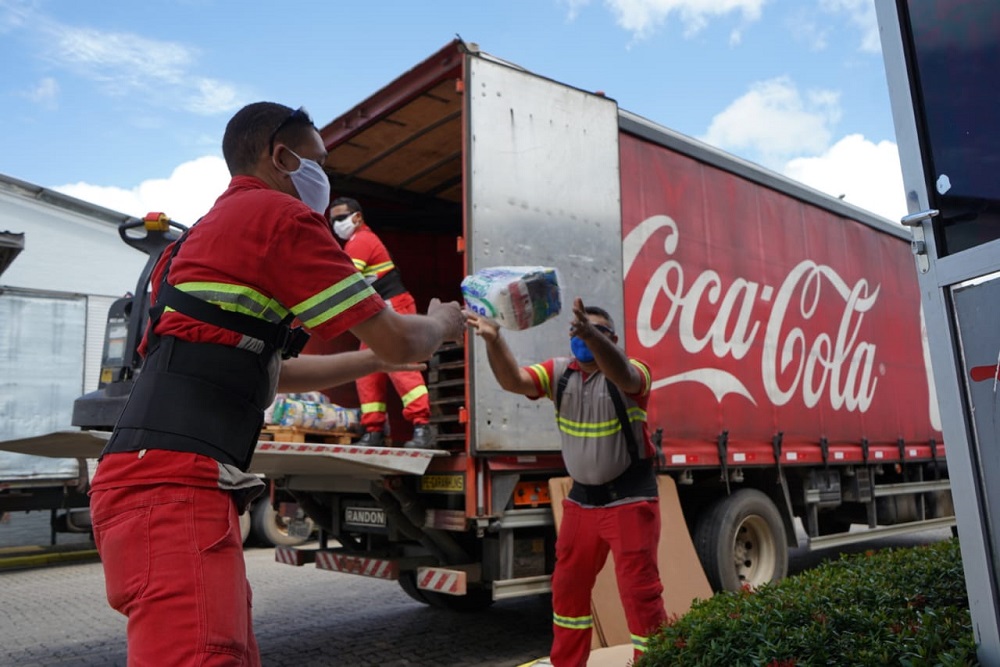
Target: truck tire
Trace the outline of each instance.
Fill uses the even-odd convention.
[[[465,596],[448,595],[418,588],[416,584],[416,572],[401,572],[398,581],[401,588],[413,599],[421,603],[437,608],[463,612],[474,612],[484,610],[493,604],[492,593],[491,589],[475,588],[470,588]]]
[[[448,595],[420,589],[421,593],[426,597],[430,605],[437,608],[460,612],[479,612],[493,605],[492,590],[479,588],[480,589],[471,589],[463,596]]]
[[[278,546],[297,546],[307,541],[306,539],[290,536],[287,529],[287,521],[281,517],[266,499],[262,499],[254,504],[251,511],[251,532],[255,542],[265,547]],[[313,521],[307,519],[311,527]]]
[[[397,581],[404,592],[412,599],[422,604],[429,605],[429,600],[423,595],[424,591],[416,586],[415,573],[411,571],[401,572]]]
[[[716,501],[701,512],[697,520],[694,535],[694,545],[712,588],[716,591],[738,591],[747,586],[753,588],[782,579],[787,574],[788,558],[785,528],[778,510],[767,495],[755,489],[740,489],[729,496]]]

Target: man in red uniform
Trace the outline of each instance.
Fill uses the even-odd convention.
[[[366,223],[360,204],[354,198],[340,197],[333,201],[328,215],[335,233],[344,243],[344,249],[369,285],[400,314],[417,313],[413,297],[404,287],[399,270],[382,242]],[[386,400],[387,382],[391,381],[401,399],[404,417],[413,424],[413,437],[403,445],[412,448],[435,448],[435,437],[429,424],[430,410],[428,391],[421,373],[413,371],[400,371],[389,373],[375,373],[359,379],[356,384],[362,414],[361,421],[366,430],[359,443],[370,446],[379,446],[383,444],[386,419]]]
[[[635,661],[645,652],[647,639],[666,619],[657,561],[660,526],[657,485],[651,461],[655,451],[648,437],[646,406],[651,385],[649,370],[645,362],[627,357],[618,345],[612,318],[603,308],[585,306],[577,297],[570,332],[572,358],[561,357],[521,368],[493,321],[466,311],[466,320],[485,342],[490,367],[502,388],[534,398],[546,396],[555,402],[564,462],[574,484],[563,506],[564,512],[556,544],[556,564],[552,580],[554,639],[549,663],[558,667],[586,667],[592,635],[591,590],[609,552],[613,554],[618,587],[632,639]]]
[[[154,272],[150,321],[143,346],[146,359],[97,469],[90,493],[95,539],[103,563],[109,604],[127,616],[129,665],[260,665],[251,622],[251,592],[246,577],[237,515],[262,488],[261,480],[247,472],[266,409],[279,385],[288,389],[325,386],[380,367],[365,357],[283,359],[296,355],[304,341],[300,332],[288,326],[294,317],[325,339],[349,330],[391,364],[427,359],[444,341],[461,339],[463,326],[459,304],[431,301],[427,316],[397,314],[367,285],[334,239],[323,213],[329,202],[329,182],[322,168],[327,153],[319,134],[306,112],[263,101],[244,107],[227,123],[222,149],[233,180],[210,211],[164,253]]]

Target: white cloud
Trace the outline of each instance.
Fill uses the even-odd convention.
[[[241,107],[243,103],[242,93],[233,85],[210,78],[204,78],[196,80],[197,94],[187,102],[186,109],[204,115],[210,115],[227,112]]]
[[[42,107],[48,109],[54,109],[59,92],[59,86],[56,80],[50,77],[44,77],[32,88],[24,93],[23,96],[38,104]]]
[[[0,0],[0,33],[8,32],[14,29],[20,28],[28,21],[31,11],[31,7],[26,0]]]
[[[61,23],[37,11],[33,5],[15,0],[0,0],[0,28],[33,32],[45,46],[42,56],[56,66],[97,83],[105,94],[139,100],[172,100],[173,107],[204,115],[210,115],[234,111],[253,95],[235,84],[201,76],[197,70],[200,54],[198,50],[183,43],[151,39],[134,33],[105,31]]]
[[[880,37],[874,0],[821,0],[820,4],[823,9],[830,13],[842,13],[847,14],[850,21],[859,29],[861,36],[860,49],[865,52],[880,53],[881,49]]]
[[[896,143],[885,141],[875,144],[858,133],[844,137],[818,157],[803,157],[792,160],[783,168],[783,173],[787,176],[836,197],[842,196],[845,201],[873,212],[896,222],[907,213],[903,182]]]
[[[808,49],[815,52],[823,51],[828,47],[830,31],[829,22],[819,20],[814,13],[801,7],[786,19],[785,23],[794,39],[798,42],[805,44]]]
[[[685,36],[692,36],[704,28],[713,19],[732,13],[740,13],[744,21],[748,23],[760,19],[762,6],[769,0],[604,0],[604,4],[615,16],[619,26],[632,33],[635,38],[641,39],[649,36],[673,14],[678,16],[684,28]],[[574,19],[581,9],[588,4],[591,0],[562,0],[563,4],[568,5],[570,21]],[[741,31],[737,30],[730,37],[730,44],[740,43]]]
[[[152,211],[162,211],[172,219],[189,226],[205,214],[228,185],[230,177],[222,157],[206,156],[182,164],[175,169],[168,178],[146,180],[133,189],[95,185],[83,182],[55,187],[54,190],[95,204],[138,217]]]
[[[832,135],[832,126],[840,120],[839,93],[823,90],[808,91],[804,97],[788,77],[779,77],[753,84],[749,92],[737,99],[713,119],[703,140],[720,148],[745,155],[773,169],[793,157],[818,154],[829,146]]]

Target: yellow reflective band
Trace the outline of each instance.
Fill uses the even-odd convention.
[[[560,430],[568,434],[581,437],[599,437],[613,434],[621,430],[621,424],[617,417],[604,422],[590,423],[572,421],[563,417],[558,417],[557,419]]]
[[[642,652],[646,652],[647,649],[648,637],[640,636],[631,634],[631,642],[635,650]]]
[[[366,276],[371,275],[376,275],[394,268],[393,261],[389,261],[374,265],[370,265],[364,268],[363,272]]]
[[[566,434],[578,437],[591,437],[595,438],[613,435],[621,430],[621,422],[616,418],[607,421],[591,423],[583,422],[576,422],[560,416],[556,418],[559,429]],[[630,423],[645,421],[646,412],[637,407],[632,407],[627,410]]]
[[[643,378],[643,386],[640,394],[645,394],[649,392],[651,388],[651,376],[648,367],[643,363],[633,359],[629,359],[629,362],[639,371]]]
[[[646,411],[637,406],[633,406],[628,408],[626,412],[629,418],[629,422],[638,422],[645,421],[647,417]]]
[[[362,403],[360,407],[363,414],[383,412],[387,411],[386,410],[386,404],[378,402],[373,402],[371,403]]]
[[[352,259],[352,261],[357,270],[363,271],[367,265],[365,261],[361,259]]]
[[[276,323],[280,322],[288,314],[288,310],[275,300],[247,286],[226,283],[194,281],[176,284],[175,288],[199,299],[213,304],[224,310],[243,314]]]
[[[563,616],[553,613],[553,623],[560,627],[577,630],[584,630],[592,628],[593,624],[593,616],[569,617]]]
[[[366,282],[360,273],[355,273],[304,301],[292,307],[291,311],[296,314],[305,326],[312,328],[328,321],[376,293]]]
[[[543,365],[541,364],[534,364],[529,367],[534,370],[541,384],[543,392],[542,394],[551,398],[550,378]]]
[[[413,401],[420,397],[428,394],[428,388],[424,385],[419,385],[419,386],[408,392],[401,397],[401,402],[403,407],[407,407]]]

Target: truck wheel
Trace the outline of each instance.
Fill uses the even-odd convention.
[[[424,591],[416,586],[415,573],[411,571],[401,572],[397,581],[404,592],[412,599],[422,604],[429,605],[429,600],[423,595]]]
[[[249,512],[245,512],[239,515],[239,521],[242,543],[245,545],[251,532],[251,518]]]
[[[432,607],[461,612],[475,612],[484,610],[493,604],[492,591],[488,589],[471,589],[463,596],[453,596],[420,589]]]
[[[280,516],[267,500],[261,500],[254,504],[250,513],[252,521],[252,533],[255,541],[264,546],[296,546],[308,540],[302,538],[290,536],[288,532],[288,523],[286,519]],[[311,527],[313,521],[307,519]]]
[[[788,558],[785,529],[779,512],[769,497],[757,489],[740,489],[731,495],[717,501],[708,507],[699,515],[694,535],[694,544],[709,581],[715,591],[737,591],[746,586],[753,588],[782,579],[787,573]]]

